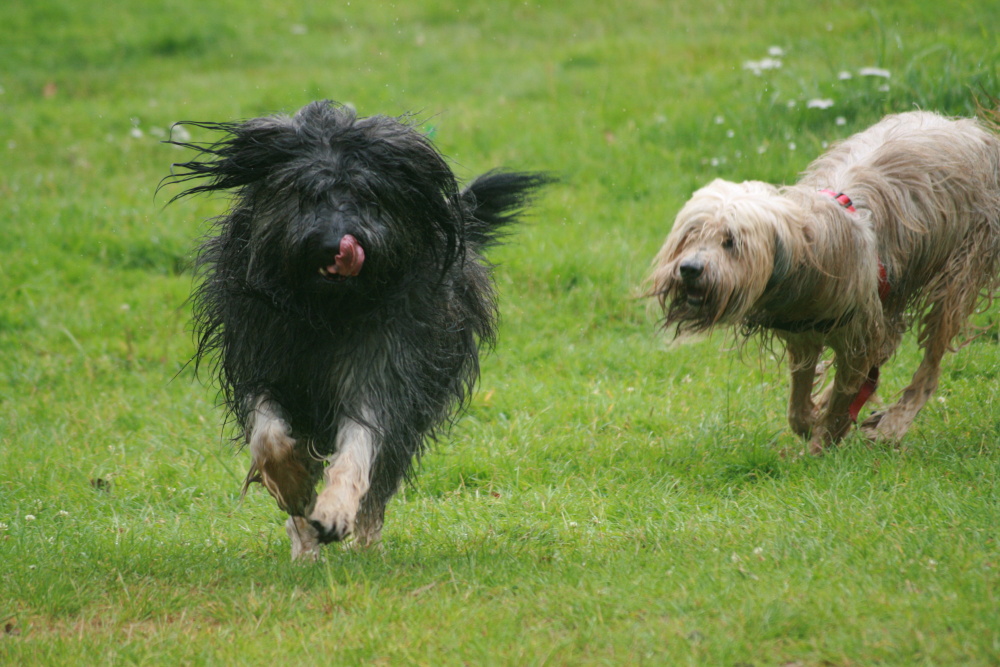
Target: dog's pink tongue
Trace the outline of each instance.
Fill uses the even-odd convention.
[[[340,241],[339,252],[334,259],[334,264],[326,268],[329,273],[349,277],[358,275],[361,269],[365,259],[364,249],[353,235],[344,235]]]

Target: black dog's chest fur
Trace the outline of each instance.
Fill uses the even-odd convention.
[[[316,453],[325,456],[334,452],[336,431],[343,418],[370,422],[380,438],[412,440],[448,416],[451,402],[460,400],[478,372],[477,338],[491,335],[494,296],[484,267],[476,261],[444,282],[433,276],[384,302],[359,308],[314,297],[301,303],[299,312],[282,311],[264,299],[244,297],[244,304],[235,308],[236,317],[221,323],[227,352],[223,358],[223,371],[233,382],[235,404],[249,406],[258,395],[268,395],[285,409],[294,437],[307,439]]]

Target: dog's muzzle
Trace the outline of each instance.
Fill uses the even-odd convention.
[[[695,258],[687,258],[678,264],[678,271],[682,287],[683,295],[688,305],[696,307],[703,305],[706,298],[706,290],[699,284],[705,268],[705,264],[702,260]]]

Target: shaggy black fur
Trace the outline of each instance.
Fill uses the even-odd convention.
[[[370,489],[360,511],[380,513],[429,439],[459,412],[479,374],[478,346],[494,344],[498,309],[489,265],[480,252],[496,241],[549,177],[536,173],[493,171],[460,190],[452,171],[428,139],[404,120],[380,116],[358,118],[351,109],[325,101],[309,104],[292,117],[273,116],[236,123],[182,123],[227,133],[214,145],[171,142],[200,152],[204,160],[181,163],[167,183],[199,182],[174,198],[202,192],[232,191],[231,210],[214,221],[214,229],[200,249],[197,264],[202,281],[192,297],[197,340],[196,366],[210,364],[241,440],[248,438],[248,419],[258,397],[265,394],[282,406],[299,446],[322,458],[333,453],[338,426],[346,416],[370,427],[379,443]],[[345,234],[355,239],[365,254],[360,272],[353,276],[323,274],[321,269],[333,265]]]

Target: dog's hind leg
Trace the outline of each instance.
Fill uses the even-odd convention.
[[[387,498],[383,499],[370,492],[363,500],[357,516],[355,532],[356,545],[360,547],[366,548],[376,544],[380,541],[383,524]]]
[[[357,518],[355,537],[359,546],[365,547],[373,545],[380,540],[386,506],[398,489],[410,468],[415,454],[420,448],[420,439],[398,435],[388,442],[384,443],[375,462],[371,477],[371,487],[362,501]]]
[[[318,557],[320,544],[316,530],[304,516],[289,516],[286,522],[286,531],[291,541],[291,560],[315,561]]]
[[[311,525],[317,531],[319,542],[326,543],[342,540],[353,533],[361,501],[369,489],[373,465],[377,452],[377,443],[369,427],[346,417],[338,430],[336,452],[328,461],[324,474],[326,485],[317,498],[315,505],[308,518]]]
[[[793,431],[804,439],[809,437],[815,421],[815,408],[812,395],[816,373],[816,365],[822,348],[818,343],[803,341],[789,341],[787,345],[788,363],[791,375],[791,386],[788,410],[788,421]]]
[[[944,302],[937,302],[924,317],[921,341],[924,355],[910,383],[903,391],[899,400],[884,411],[875,413],[862,423],[861,430],[866,437],[897,442],[904,437],[916,416],[937,388],[940,375],[940,364],[945,353],[950,349],[952,341],[962,328],[974,308],[975,298],[967,299],[967,306],[957,308],[949,306]]]

